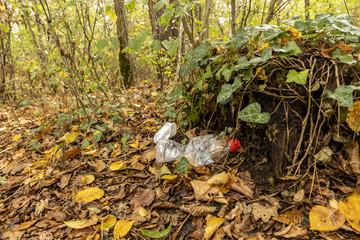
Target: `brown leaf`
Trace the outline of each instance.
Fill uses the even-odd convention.
[[[261,218],[263,222],[267,222],[269,221],[271,217],[278,217],[278,215],[277,208],[273,206],[263,206],[262,204],[258,203],[253,203],[252,206],[252,213],[256,221],[260,219]]]
[[[287,211],[281,214],[277,217],[273,218],[279,222],[284,223],[290,225],[290,224],[295,225],[299,224],[303,221],[304,217],[301,211],[299,210],[289,210],[291,211]]]
[[[148,206],[152,203],[155,198],[155,191],[151,189],[139,189],[133,198],[130,202],[132,210],[133,209],[134,209],[141,206],[144,207]]]
[[[146,164],[155,159],[156,155],[156,149],[155,147],[151,150],[146,152],[140,157],[141,161],[142,162]]]
[[[296,202],[300,202],[304,199],[305,191],[302,189],[296,193],[293,197],[293,200]]]
[[[290,239],[298,239],[298,238],[307,234],[307,230],[303,228],[294,226],[292,225],[290,225],[279,231],[274,233],[274,236],[278,236]]]
[[[344,52],[344,55],[347,55],[352,53],[354,49],[352,46],[344,44],[338,44],[330,48],[322,50],[321,52],[323,56],[328,58],[332,58],[332,55],[330,53],[338,48],[339,48],[341,52]]]
[[[66,217],[66,214],[61,211],[60,209],[56,209],[52,211],[49,211],[47,214],[49,218],[49,219],[53,219],[59,222],[64,221]]]
[[[80,153],[80,149],[76,148],[68,150],[67,150],[64,155],[66,159],[71,159],[73,158]]]
[[[174,203],[168,202],[158,202],[152,205],[153,208],[165,209],[178,208],[178,205]]]
[[[40,218],[33,220],[24,222],[20,224],[17,228],[18,232],[19,231],[27,229],[33,225],[39,220],[41,219]]]
[[[253,190],[248,187],[242,179],[238,178],[236,180],[238,181],[234,182],[231,182],[230,184],[230,188],[235,191],[245,195],[246,196],[250,197],[248,198],[253,198],[253,194],[254,194]]]
[[[216,207],[204,206],[206,205],[190,206],[182,205],[180,208],[181,210],[186,212],[194,216],[201,216],[206,215],[212,213],[216,211]]]
[[[203,181],[194,180],[190,182],[195,194],[195,198],[198,200],[203,201],[213,200],[220,203],[228,204],[228,203],[223,194],[218,186],[211,187],[207,182]]]
[[[97,160],[95,167],[95,171],[98,173],[102,171],[106,168],[106,164],[105,162],[101,160]]]

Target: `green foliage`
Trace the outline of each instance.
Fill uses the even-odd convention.
[[[146,236],[152,238],[160,238],[164,237],[170,232],[171,228],[171,223],[165,230],[161,231],[151,231],[146,229],[140,228],[140,231]]]
[[[194,50],[185,53],[186,60],[180,69],[180,76],[184,79],[181,87],[172,91],[168,97],[169,103],[173,103],[180,98],[184,99],[188,105],[183,111],[186,115],[187,119],[194,122],[199,120],[201,115],[207,111],[211,100],[207,97],[210,93],[215,95],[217,104],[228,104],[234,101],[237,92],[254,83],[253,79],[259,76],[258,70],[262,69],[264,65],[270,61],[277,62],[279,59],[302,54],[302,49],[306,49],[305,46],[327,42],[331,44],[346,42],[347,43],[359,43],[360,31],[358,27],[351,25],[351,19],[343,15],[335,17],[330,14],[317,15],[314,20],[300,21],[299,15],[283,22],[286,26],[263,25],[251,27],[244,27],[237,30],[234,36],[227,41],[211,43],[207,40],[202,41]],[[237,114],[240,119],[247,122],[260,123],[267,123],[270,117],[269,113],[261,113],[261,106],[257,103],[252,103]],[[308,76],[308,70],[298,72],[289,66],[285,71],[287,72],[286,80],[288,83],[305,84]],[[334,59],[338,59],[342,62],[348,64],[356,63],[351,54],[346,55],[337,48],[331,53]],[[339,95],[337,91],[328,96],[341,100],[341,104],[349,106],[350,102],[343,99],[344,91]],[[267,84],[257,87],[263,91],[266,90]],[[173,111],[168,111],[167,116],[174,117]],[[267,78],[265,68],[263,77]],[[345,92],[349,95],[353,93]]]
[[[360,89],[360,87],[358,87],[350,85],[344,85],[336,88],[334,92],[333,92],[330,90],[326,90],[325,93],[331,98],[333,98],[339,101],[340,106],[345,107],[353,107],[353,91],[356,90]]]
[[[189,166],[190,166],[188,161],[187,158],[183,157],[181,157],[181,158],[175,169],[175,172],[182,174],[184,174],[189,170]]]
[[[239,112],[238,117],[242,120],[246,122],[263,124],[267,123],[270,119],[270,114],[265,112],[262,113],[261,110],[261,106],[259,103],[255,102],[250,104],[249,105]]]

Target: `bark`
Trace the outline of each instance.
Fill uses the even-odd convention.
[[[309,3],[310,5],[309,0],[305,0],[304,3],[305,1],[305,20],[308,20],[309,18],[309,8],[308,10],[309,6]]]
[[[6,3],[1,0],[0,0],[0,4],[4,6],[5,6],[5,11],[0,9],[0,20],[8,30],[6,33],[4,29],[0,28],[0,98],[2,98],[4,102],[5,101],[6,95],[6,80],[8,75],[11,79],[12,78],[11,55],[10,48],[11,40],[10,36],[11,30],[11,26],[10,17]]]
[[[236,26],[236,0],[231,0],[231,35],[233,36],[235,34]]]
[[[275,9],[275,5],[277,1],[278,0],[271,0],[269,5],[269,9],[265,20],[264,23],[264,24],[268,24],[272,19],[274,15]]]
[[[120,71],[123,78],[124,85],[125,87],[129,87],[134,84],[133,83],[133,74],[129,57],[122,51],[127,47],[128,43],[128,34],[127,21],[126,14],[124,6],[124,1],[122,0],[114,0],[115,6],[115,12],[117,16],[117,22],[116,20],[117,29],[117,33],[120,44],[119,59]]]

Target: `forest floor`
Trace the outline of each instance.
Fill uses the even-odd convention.
[[[339,168],[313,166],[305,174],[268,179],[268,185],[258,184],[264,182],[263,176],[272,175],[265,172],[261,174],[260,165],[247,163],[241,152],[229,154],[224,160],[199,168],[190,167],[186,173],[176,173],[177,162],[164,164],[156,162],[153,136],[168,119],[163,116],[168,107],[163,94],[155,90],[156,86],[146,82],[118,96],[118,101],[108,102],[104,95],[90,94],[91,99],[101,102],[88,117],[80,117],[79,110],[67,105],[66,99],[51,98],[40,101],[28,101],[17,105],[11,104],[0,105],[0,239],[148,239],[152,238],[171,239],[352,239],[358,239],[359,197],[355,190],[357,179],[342,172]],[[178,139],[189,138],[210,132],[199,128],[180,133]],[[340,214],[339,209],[355,209],[351,217]],[[240,168],[243,163],[248,169]]]

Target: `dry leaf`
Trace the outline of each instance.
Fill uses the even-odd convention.
[[[225,216],[225,219],[229,220],[233,220],[235,217],[240,216],[241,216],[243,210],[243,206],[244,205],[240,204],[236,206]]]
[[[223,223],[225,220],[224,218],[220,218],[214,217],[207,221],[206,227],[205,230],[204,238],[206,239],[210,239],[211,237],[215,232]]]
[[[106,164],[105,162],[101,160],[97,160],[95,167],[95,171],[98,173],[102,171],[106,168]]]
[[[195,206],[190,206],[182,205],[180,208],[181,210],[186,212],[192,215],[197,217],[205,215],[212,213],[216,211],[216,207],[207,206],[203,205]]]
[[[80,133],[78,132],[71,132],[73,133],[68,133],[62,137],[58,140],[57,139],[56,143],[65,142],[66,144],[67,145],[68,145],[74,141],[75,141],[75,140]]]
[[[304,199],[305,191],[302,189],[296,193],[293,197],[293,200],[296,202],[300,202]]]
[[[22,136],[21,134],[16,134],[18,135],[14,135],[12,139],[14,142],[20,139]]]
[[[350,196],[345,199],[341,200],[339,203],[339,211],[343,214],[345,215],[346,219],[351,226],[358,231],[360,231],[360,194],[356,191],[354,191]]]
[[[139,148],[139,142],[137,139],[134,143],[130,144],[130,148],[131,147],[136,149]]]
[[[207,181],[208,184],[213,185],[224,185],[228,182],[229,178],[228,174],[225,172],[220,173],[215,175]]]
[[[352,46],[344,44],[338,44],[328,49],[321,50],[323,51],[321,52],[323,56],[328,58],[332,58],[332,55],[329,53],[335,50],[337,49],[335,48],[339,48],[341,52],[344,52],[344,55],[347,55],[352,53],[354,49]]]
[[[39,220],[42,218],[40,218],[33,220],[24,222],[19,225],[16,230],[20,230],[19,231],[27,229],[33,225]]]
[[[353,103],[353,107],[352,108],[348,108],[348,111],[346,121],[350,129],[357,133],[360,131],[360,101],[358,101]]]
[[[312,230],[325,231],[335,231],[339,229],[345,222],[345,217],[342,213],[335,209],[330,207],[320,206],[322,205],[315,205],[310,211],[309,215],[310,225],[310,229]]]
[[[176,208],[174,209],[178,208],[178,205],[174,203],[168,202],[157,202],[153,204],[152,207],[152,208],[167,209]]]
[[[116,224],[114,230],[114,240],[119,239],[127,235],[130,230],[131,230],[132,226],[133,225],[135,221],[123,220],[119,220]]]
[[[142,162],[146,164],[155,159],[156,155],[156,148],[151,149],[153,150],[148,151],[143,154],[142,154],[141,158]]]
[[[238,177],[236,182],[231,182],[230,185],[231,189],[244,195],[250,197],[248,198],[253,198],[253,194],[254,194],[253,190],[247,186],[243,180],[239,178]]]
[[[148,206],[152,203],[155,198],[155,191],[151,189],[139,189],[131,201],[130,200],[131,208],[133,208],[134,209],[141,206],[144,207]]]
[[[66,159],[70,159],[75,157],[76,155],[80,153],[80,149],[76,148],[68,150],[64,153]]]
[[[84,184],[90,184],[95,180],[95,176],[93,175],[85,175],[81,177],[81,182]]]
[[[211,187],[207,182],[203,181],[194,180],[190,182],[195,194],[195,198],[198,200],[203,201],[213,200],[220,203],[228,204],[228,203],[223,194],[218,186]]]
[[[279,231],[274,233],[274,236],[277,236],[290,239],[299,239],[297,238],[304,236],[306,233],[307,235],[307,230],[303,228],[294,226],[292,224]]]
[[[295,225],[299,224],[303,221],[304,217],[301,211],[299,210],[290,210],[281,214],[277,217],[274,218],[276,221],[290,225],[290,224]]]
[[[263,222],[267,222],[269,221],[271,217],[278,217],[277,207],[275,206],[264,206],[259,203],[253,203],[252,206],[252,213],[256,221],[260,219],[261,218]]]
[[[147,216],[148,212],[146,209],[140,206],[138,210],[140,216],[144,217]]]
[[[75,229],[81,229],[94,225],[98,222],[98,217],[99,216],[95,215],[89,220],[85,220],[71,221],[64,221],[64,225],[65,224],[69,227]]]
[[[104,196],[104,191],[101,189],[97,187],[93,187],[81,191],[76,194],[75,200],[80,203],[83,202],[87,202],[87,203],[97,199],[99,199]]]

